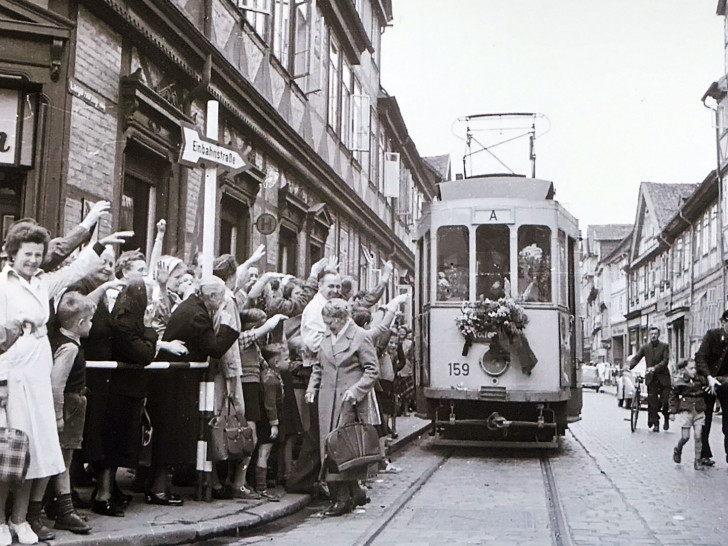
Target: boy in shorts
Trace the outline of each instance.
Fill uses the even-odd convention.
[[[52,507],[46,507],[46,513],[51,512],[55,517],[55,528],[67,530],[80,534],[88,534],[92,529],[75,510],[71,498],[71,487],[68,469],[74,449],[81,449],[86,413],[86,363],[83,349],[80,343],[81,338],[87,337],[91,328],[96,305],[89,298],[77,292],[67,292],[58,304],[57,317],[60,327],[51,339],[54,361],[51,377],[61,448],[67,468],[63,473],[53,477],[50,483],[51,494],[55,496]]]
[[[682,447],[690,440],[690,428],[694,429],[695,456],[694,469],[703,471],[704,467],[701,461],[701,451],[702,445],[701,436],[703,425],[705,421],[705,408],[704,389],[707,385],[707,380],[702,376],[697,375],[696,362],[684,360],[678,364],[678,375],[670,395],[669,406],[670,420],[675,420],[675,414],[680,413],[682,421],[681,426],[682,435],[673,451],[673,459],[676,464],[681,462]]]

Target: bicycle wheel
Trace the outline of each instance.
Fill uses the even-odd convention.
[[[641,404],[640,395],[639,391],[636,391],[632,400],[630,419],[631,432],[635,432],[637,425],[638,418]]]

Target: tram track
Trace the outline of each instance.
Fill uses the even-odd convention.
[[[555,478],[552,470],[548,453],[542,452],[540,456],[540,464],[544,482],[544,487],[551,526],[551,530],[553,541],[555,546],[572,546],[573,543],[564,508],[560,500],[559,494]]]
[[[370,546],[374,541],[386,527],[391,520],[396,517],[407,504],[441,467],[445,464],[452,454],[452,450],[448,450],[445,454],[441,455],[432,463],[426,469],[415,482],[414,482],[400,495],[394,501],[375,522],[373,522],[354,544],[356,546]]]

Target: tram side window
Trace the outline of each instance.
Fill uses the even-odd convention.
[[[460,301],[469,299],[469,239],[468,228],[464,226],[446,226],[438,229],[437,234],[437,301]]]
[[[476,299],[486,298],[493,300],[509,295],[510,289],[510,231],[507,225],[481,225],[476,228]]]
[[[558,234],[558,270],[557,275],[559,295],[558,303],[564,305],[568,305],[568,299],[567,286],[569,271],[568,266],[566,236],[565,232],[559,229]]]
[[[519,226],[518,235],[518,291],[522,300],[529,302],[552,302],[551,277],[551,229],[545,226],[529,225]]]

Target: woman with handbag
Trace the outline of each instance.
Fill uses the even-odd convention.
[[[27,219],[14,223],[6,237],[5,250],[10,260],[0,275],[0,325],[21,316],[28,319],[24,325],[23,334],[0,358],[0,381],[6,381],[8,388],[7,415],[8,427],[21,430],[27,434],[29,440],[30,462],[25,481],[13,484],[9,481],[0,481],[0,513],[3,518],[0,527],[0,545],[12,543],[11,532],[15,534],[21,544],[35,544],[39,537],[28,521],[33,521],[38,531],[43,531],[46,539],[53,534],[41,523],[40,515],[43,495],[50,476],[63,472],[65,467],[57,431],[51,384],[53,357],[47,333],[47,325],[50,314],[49,302],[69,286],[97,268],[105,244],[124,242],[119,234],[114,234],[84,248],[71,264],[51,273],[44,273],[40,268],[47,251],[50,238],[48,231],[33,220]],[[5,523],[5,501],[12,485],[14,489],[14,503],[10,521]]]
[[[337,298],[327,301],[322,310],[323,320],[327,327],[318,355],[318,361],[314,364],[305,397],[307,403],[313,403],[317,392],[319,393],[319,420],[323,467],[333,503],[323,514],[330,516],[338,516],[351,512],[356,505],[366,503],[366,497],[362,494],[358,481],[366,476],[366,464],[342,471],[334,466],[325,452],[327,436],[338,427],[342,427],[357,420],[368,422],[370,398],[369,393],[373,388],[379,372],[376,353],[370,335],[351,320],[349,303]],[[374,431],[374,451],[378,454],[378,440]]]

